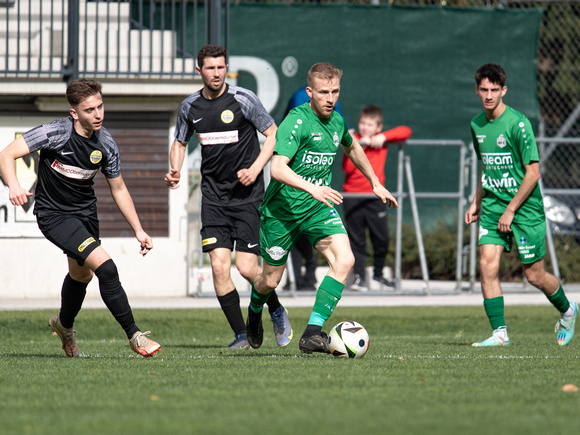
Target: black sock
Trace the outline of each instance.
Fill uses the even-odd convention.
[[[273,290],[270,294],[270,295],[267,301],[268,309],[269,312],[271,313],[277,310],[281,305],[275,290]]]
[[[322,326],[315,325],[311,324],[308,324],[303,334],[303,337],[309,337],[315,335],[320,335],[322,331]]]
[[[102,264],[94,271],[99,280],[100,293],[105,304],[126,333],[129,339],[139,330],[134,321],[131,308],[129,304],[127,296],[120,282],[117,267],[111,258]]]
[[[234,290],[222,296],[217,297],[221,307],[232,329],[236,335],[238,335],[246,332],[246,329],[240,305],[239,294],[235,288]]]
[[[61,296],[61,307],[59,316],[61,324],[66,328],[72,328],[76,317],[82,306],[86,293],[86,289],[89,284],[76,281],[70,277],[70,274],[67,274],[62,285]]]

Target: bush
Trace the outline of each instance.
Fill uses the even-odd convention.
[[[456,249],[457,227],[456,221],[450,222],[443,220],[438,222],[430,229],[422,232],[430,279],[439,280],[455,280],[456,270]],[[580,264],[580,246],[574,236],[554,236],[554,245],[561,277],[563,282],[580,282],[580,268],[576,265]],[[402,277],[408,279],[422,279],[419,257],[414,227],[409,224],[403,224],[402,251]],[[523,273],[515,245],[510,253],[503,253],[500,265],[499,277],[501,282],[521,282],[523,278]],[[395,256],[395,244],[393,235],[387,265],[394,265]],[[463,247],[470,243],[470,227],[464,227]],[[549,252],[545,258],[545,265],[547,270],[553,273]],[[477,260],[477,276],[479,280],[479,264]],[[395,225],[391,225],[394,234]],[[464,261],[469,261],[467,257]]]

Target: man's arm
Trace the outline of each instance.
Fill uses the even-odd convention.
[[[166,175],[164,180],[168,188],[175,189],[179,187],[179,183],[181,175],[181,170],[184,160],[187,148],[187,144],[184,144],[174,139],[170,152],[170,171]]]
[[[479,219],[479,214],[481,210],[481,205],[483,192],[482,185],[482,169],[480,173],[478,185],[476,192],[472,201],[465,214],[465,222],[468,226]]]
[[[317,186],[305,180],[295,173],[288,165],[290,159],[286,156],[278,155],[274,155],[271,167],[271,177],[276,180],[284,184],[305,192],[311,195],[315,199],[326,204],[328,207],[332,207],[331,203],[336,204],[342,203],[342,195],[337,191],[327,186]]]
[[[106,178],[110,188],[112,196],[119,210],[132,228],[138,241],[140,242],[141,246],[140,254],[144,255],[153,248],[152,240],[150,236],[143,230],[132,199],[121,175],[119,177],[113,178]]]
[[[394,208],[399,206],[396,200],[386,188],[382,185],[374,172],[370,163],[361,145],[357,141],[353,139],[352,145],[349,147],[344,147],[345,152],[354,164],[369,181],[373,189],[373,193],[383,201],[383,203],[387,203],[389,208]]]
[[[275,137],[276,135],[277,125],[273,122],[262,134],[267,137],[258,156],[250,168],[238,170],[237,174],[238,178],[243,185],[247,186],[255,182],[256,179],[265,166],[272,157],[276,141]]]
[[[535,188],[540,176],[539,162],[532,162],[524,166],[526,172],[518,191],[506,208],[506,209],[498,221],[498,230],[502,232],[511,232],[511,225],[516,212],[519,208],[527,199]]]
[[[20,136],[4,149],[0,153],[0,175],[9,189],[9,200],[13,205],[20,206],[28,202],[28,197],[32,196],[32,193],[22,188],[17,178],[15,166],[15,160],[31,153],[23,136]]]

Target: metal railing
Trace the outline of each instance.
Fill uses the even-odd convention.
[[[0,0],[0,77],[17,79],[26,78],[58,79],[69,81],[80,76],[121,79],[153,78],[158,79],[177,79],[190,78],[195,72],[195,57],[200,46],[206,43],[222,44],[222,37],[227,48],[229,37],[229,0],[225,2],[226,7],[222,14],[222,0],[20,0],[16,2]]]

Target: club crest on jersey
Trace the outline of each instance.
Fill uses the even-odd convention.
[[[333,142],[335,147],[338,147],[339,143],[339,138],[337,132],[334,132],[333,138]]]
[[[225,124],[231,123],[234,119],[234,115],[232,111],[230,110],[224,110],[221,114],[221,118],[222,122],[227,123]]]
[[[506,146],[507,144],[507,142],[503,134],[500,134],[498,138],[497,139],[497,146],[500,148],[502,148]]]
[[[102,159],[102,152],[98,150],[94,150],[90,155],[90,161],[94,164],[98,164]]]

